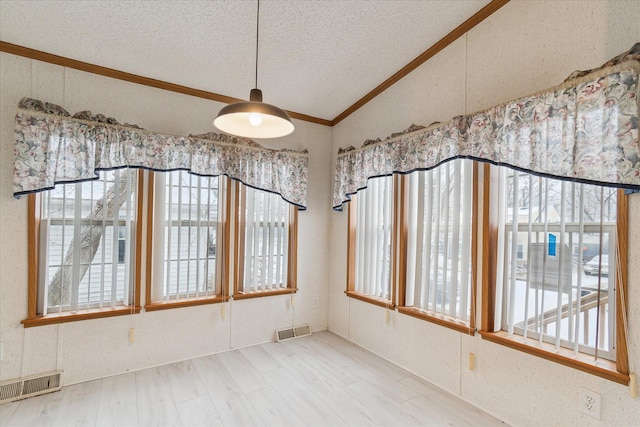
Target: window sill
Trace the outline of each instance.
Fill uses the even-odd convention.
[[[149,312],[154,311],[178,308],[202,305],[220,303],[225,302],[229,300],[229,296],[224,296],[216,295],[218,296],[208,297],[194,298],[182,300],[155,302],[150,303],[144,306],[145,310]]]
[[[524,342],[522,337],[517,335],[509,336],[506,331],[492,332],[480,331],[481,338],[555,362],[567,366],[625,385],[629,384],[629,375],[617,371],[615,362],[603,359],[599,359],[597,362],[593,360],[593,356],[587,355],[581,353],[576,356],[571,350],[561,348],[557,352],[552,344],[544,343],[540,344],[537,340],[528,339]]]
[[[384,308],[391,309],[395,309],[395,305],[389,300],[384,299],[359,293],[354,291],[345,291],[345,293],[348,297],[356,299],[379,306]]]
[[[25,328],[78,321],[84,320],[127,315],[140,313],[140,307],[121,306],[121,307],[81,310],[83,311],[55,313],[49,314],[31,319],[22,320],[21,322]]]
[[[419,309],[415,307],[398,307],[398,312],[410,316],[436,324],[442,326],[455,330],[468,335],[475,335],[475,329],[464,322],[450,317],[432,312]]]
[[[293,294],[297,292],[297,288],[288,288],[284,289],[275,290],[267,291],[258,291],[247,293],[237,293],[232,296],[236,300],[248,299],[253,298],[270,296],[279,295]]]

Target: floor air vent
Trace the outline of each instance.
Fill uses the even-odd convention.
[[[18,379],[4,381],[0,383],[0,404],[6,403],[34,396],[59,390],[61,389],[61,375],[62,371],[57,371],[35,375]]]
[[[305,325],[302,325],[290,328],[281,329],[276,331],[276,339],[278,342],[299,337],[311,335],[311,330],[309,324]]]

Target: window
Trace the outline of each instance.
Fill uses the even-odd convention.
[[[296,292],[297,208],[287,203],[278,195],[236,184],[237,194],[232,199],[231,184],[226,177],[207,177],[190,174],[186,171],[150,172],[124,169],[100,172],[98,180],[57,185],[54,189],[28,196],[29,286],[28,317],[22,322],[26,327],[140,312],[141,267],[144,259],[146,275],[146,303],[144,308],[148,311],[222,302],[229,299],[231,244],[231,209],[235,206],[236,225],[234,295],[236,299]]]
[[[297,208],[283,200],[280,195],[258,190],[236,183],[237,217],[236,237],[237,251],[237,261],[234,290],[234,299],[296,292],[296,289]]]
[[[617,239],[618,234],[626,235],[626,198],[620,190],[538,177],[500,167],[492,189],[499,194],[491,208],[496,227],[496,247],[489,253],[497,253],[496,266],[491,282],[495,282],[496,308],[493,324],[503,332],[491,338],[511,339],[510,345],[536,352],[543,351],[547,357],[617,381],[628,380],[626,347],[621,317],[625,307],[619,304],[625,290],[626,239]]]
[[[153,259],[151,286],[147,286],[147,298],[146,311],[190,305],[218,302],[225,300],[225,257],[217,254],[225,254],[219,250],[225,247],[224,239],[228,232],[226,228],[226,179],[222,177],[201,177],[182,171],[154,172],[154,185],[153,224],[148,233],[152,235]]]
[[[401,302],[400,312],[431,321],[465,332],[473,331],[474,296],[476,263],[475,251],[477,206],[475,170],[474,164],[471,160],[458,159],[431,170],[414,172],[403,177],[404,196],[403,237],[406,241],[405,254],[400,258],[406,261],[404,278],[401,278]]]
[[[347,295],[356,298],[387,307],[394,306],[393,266],[395,203],[394,198],[396,193],[393,188],[398,180],[391,176],[370,179],[367,188],[359,191],[349,204],[349,227],[347,283]]]
[[[130,313],[139,309],[139,266],[135,258],[139,219],[137,198],[138,172],[127,169],[99,172],[99,180],[57,186],[53,189],[29,197],[29,309],[28,318],[22,322],[27,326]]]

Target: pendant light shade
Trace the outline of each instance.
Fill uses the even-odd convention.
[[[251,90],[250,101],[230,104],[220,110],[213,122],[214,126],[224,132],[241,137],[254,138],[273,138],[282,137],[291,134],[295,128],[290,118],[286,112],[275,106],[262,102],[262,92],[257,88],[259,40],[259,19],[260,1],[258,0],[257,5],[256,34],[255,88]]]
[[[286,112],[275,106],[268,104],[262,102],[262,92],[258,89],[251,89],[250,101],[233,103],[222,108],[213,122],[214,126],[222,131],[233,135],[250,138],[273,138],[282,137],[291,134],[295,128],[290,118]]]

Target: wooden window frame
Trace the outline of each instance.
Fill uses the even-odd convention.
[[[229,278],[229,260],[230,230],[230,198],[231,192],[229,182],[225,187],[225,204],[222,209],[222,216],[220,220],[223,222],[221,239],[222,243],[222,247],[219,253],[223,258],[221,271],[219,272],[221,279],[221,294],[201,297],[193,297],[172,301],[152,301],[152,286],[154,286],[153,269],[153,241],[155,189],[155,172],[150,171],[147,188],[147,212],[146,269],[145,311],[153,311],[220,303],[228,301],[229,297],[226,291]]]
[[[282,289],[252,292],[244,292],[241,290],[244,278],[245,222],[245,212],[246,208],[245,201],[246,186],[240,182],[234,180],[235,192],[234,190],[235,200],[234,204],[235,212],[235,231],[234,235],[235,241],[235,255],[233,293],[233,299],[238,300],[271,296],[293,294],[298,291],[297,284],[297,261],[298,221],[298,207],[292,204],[289,205],[288,244],[287,281],[287,287]]]
[[[69,311],[42,315],[37,315],[38,291],[38,281],[40,261],[40,217],[41,198],[44,193],[34,194],[28,194],[27,199],[28,259],[28,297],[27,318],[21,321],[25,328],[39,326],[116,316],[135,314],[141,312],[140,295],[142,272],[141,266],[142,262],[142,253],[141,244],[143,236],[143,204],[144,200],[143,193],[144,184],[142,171],[138,171],[138,176],[136,188],[136,235],[133,288],[133,304],[119,307],[92,308],[74,312]]]
[[[400,200],[401,212],[400,224],[401,238],[399,248],[399,270],[398,312],[407,315],[452,329],[468,335],[474,335],[476,331],[475,327],[477,278],[479,260],[479,256],[477,248],[480,225],[478,220],[479,206],[479,163],[474,161],[472,173],[472,224],[471,249],[470,254],[472,258],[471,268],[470,315],[468,323],[462,321],[440,313],[436,313],[411,306],[405,306],[406,298],[406,272],[408,237],[408,192],[407,175],[402,175],[400,191],[401,196]]]
[[[498,191],[491,191],[490,188],[498,188],[499,179],[496,173],[491,174],[491,165],[485,163],[483,186],[484,201],[483,210],[483,241],[482,312],[481,328],[479,332],[483,339],[567,366],[625,385],[629,384],[629,370],[627,340],[623,317],[628,310],[628,305],[622,303],[622,296],[627,296],[628,255],[628,196],[624,194],[624,190],[617,190],[617,213],[616,232],[619,269],[616,278],[616,362],[600,359],[595,363],[592,356],[580,352],[576,357],[572,351],[562,348],[557,352],[553,345],[528,338],[524,343],[522,336],[508,336],[507,332],[500,329],[500,325],[495,325],[497,261],[497,253],[492,249],[497,247],[499,222],[494,208],[499,202]]]
[[[399,175],[393,175],[393,183],[392,214],[391,249],[390,300],[368,295],[355,291],[356,255],[357,217],[357,203],[358,195],[354,194],[348,204],[348,229],[347,252],[347,274],[345,294],[349,297],[384,308],[395,310],[397,294],[397,276],[399,272],[397,264],[400,251],[398,243],[398,238],[400,230],[400,214],[399,210],[400,200],[402,194],[401,187],[401,181]]]

